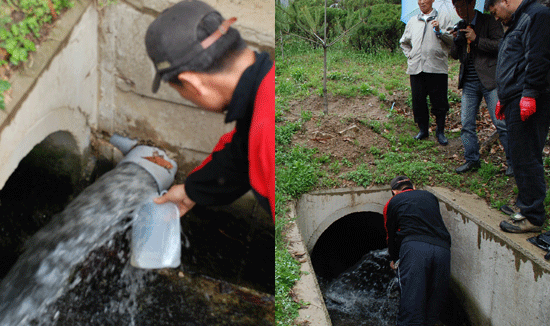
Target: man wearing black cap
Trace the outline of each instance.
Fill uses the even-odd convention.
[[[416,189],[409,178],[405,176],[398,176],[391,181],[392,198],[387,203],[384,209],[384,215],[388,246],[392,269],[397,269],[401,290],[400,305],[397,320],[397,326],[410,325],[435,325],[446,299],[450,277],[450,251],[451,239],[442,219],[440,212],[438,199],[430,192]]]
[[[156,199],[157,204],[170,201],[179,205],[181,217],[196,204],[205,205],[218,205],[229,204],[251,189],[259,203],[274,219],[275,185],[275,148],[274,65],[267,53],[256,53],[249,49],[237,30],[230,27],[236,18],[225,19],[214,9],[204,2],[192,0],[180,2],[162,12],[148,28],[145,39],[147,52],[155,66],[156,74],[153,84],[153,92],[157,91],[161,81],[165,81],[183,97],[206,110],[226,113],[225,123],[236,121],[235,129],[221,137],[212,154],[188,175],[185,184],[173,186],[164,196]]]

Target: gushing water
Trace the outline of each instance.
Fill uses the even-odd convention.
[[[107,243],[115,233],[120,232],[129,226],[131,214],[139,205],[155,196],[157,192],[157,185],[153,177],[138,165],[129,163],[120,165],[104,175],[80,194],[63,211],[52,218],[51,222],[38,232],[28,241],[24,252],[0,284],[0,326],[28,325],[31,321],[45,312],[48,305],[61,296],[67,289],[75,286],[83,280],[77,278],[69,284],[71,273],[76,265],[81,263],[91,251]]]
[[[398,308],[398,285],[396,274],[389,266],[389,257],[387,249],[370,251],[354,266],[327,283],[321,281],[326,304],[334,326],[355,325],[368,326],[372,325],[383,326],[395,325]]]

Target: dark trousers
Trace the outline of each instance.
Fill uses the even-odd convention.
[[[423,72],[416,75],[410,75],[410,79],[413,111],[415,121],[421,129],[427,130],[429,126],[429,113],[427,101],[427,97],[429,96],[432,108],[431,111],[439,125],[444,124],[445,116],[449,109],[447,93],[448,89],[448,74],[443,74],[425,73]]]
[[[401,244],[400,251],[400,263],[398,269],[398,273],[401,290],[400,305],[397,320],[397,326],[426,325],[435,325],[439,318],[439,315],[447,297],[449,287],[450,275],[450,250],[445,248],[422,242],[416,241],[406,241]]]
[[[545,219],[544,202],[546,195],[546,185],[544,175],[544,171],[542,154],[549,128],[550,120],[550,95],[547,94],[536,99],[536,112],[525,121],[521,121],[519,105],[521,98],[519,97],[508,102],[504,103],[505,115],[508,132],[508,139],[515,180],[518,188],[518,195],[516,203],[521,212],[532,224],[540,226],[544,223]]]

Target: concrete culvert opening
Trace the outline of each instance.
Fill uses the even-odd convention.
[[[318,278],[333,279],[357,263],[364,255],[373,250],[386,248],[385,231],[383,217],[381,214],[372,212],[357,212],[345,216],[333,223],[321,236],[317,241],[311,253],[311,260],[315,271]]]
[[[82,174],[82,158],[77,153],[77,145],[71,134],[67,132],[59,131],[50,135],[32,149],[20,162],[0,191],[0,259],[3,263],[0,269],[0,280],[6,275],[23,249],[23,243],[47,223],[54,214],[62,210],[73,196],[78,192]]]
[[[298,227],[309,252],[311,264],[315,273],[320,292],[332,324],[336,326],[361,325],[395,325],[399,304],[400,291],[396,272],[389,267],[390,260],[387,252],[386,233],[384,225],[383,208],[390,196],[389,190],[373,191],[355,191],[351,189],[340,190],[304,195],[296,207]],[[440,320],[445,326],[470,326],[471,322],[463,307],[463,302],[451,291]]]

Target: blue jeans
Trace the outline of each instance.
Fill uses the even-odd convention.
[[[478,162],[480,158],[478,137],[476,130],[476,118],[482,98],[486,98],[485,99],[490,117],[498,132],[500,141],[504,149],[508,166],[511,165],[509,152],[508,139],[508,134],[505,121],[496,119],[495,112],[496,105],[498,101],[497,88],[490,91],[485,88],[479,80],[475,81],[465,81],[462,92],[461,117],[462,128],[461,133],[461,137],[464,148],[464,154],[466,162]]]

